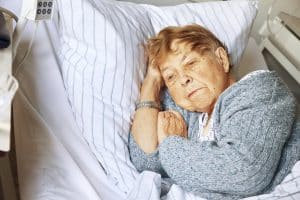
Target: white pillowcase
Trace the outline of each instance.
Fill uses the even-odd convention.
[[[133,185],[135,178],[138,174],[130,161],[127,146],[127,140],[134,111],[134,106],[139,94],[139,87],[146,71],[144,55],[142,44],[151,36],[155,35],[163,28],[170,25],[183,25],[195,23],[205,26],[227,45],[234,65],[238,63],[248,40],[250,29],[257,10],[255,3],[247,1],[227,1],[200,3],[194,3],[165,7],[158,7],[131,3],[102,0],[58,0],[58,4],[60,17],[61,37],[62,48],[59,54],[61,62],[61,70],[66,90],[78,125],[91,149],[108,174],[112,178],[122,191],[128,192]]]

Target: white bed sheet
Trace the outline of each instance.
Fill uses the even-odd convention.
[[[26,61],[24,65],[17,75],[20,85],[20,89],[14,101],[14,122],[19,184],[21,199],[26,200],[51,199],[60,200],[78,200],[87,199],[94,200],[103,199],[108,200],[137,199],[141,200],[144,199],[158,200],[160,188],[160,175],[152,172],[144,172],[137,177],[136,184],[130,192],[126,194],[119,192],[116,181],[113,178],[107,177],[100,164],[90,150],[88,145],[83,139],[74,119],[63,84],[60,74],[58,60],[55,56],[56,48],[60,47],[56,36],[56,28],[52,23],[46,27],[43,23],[39,27],[31,55]],[[249,72],[258,69],[267,69],[266,65],[260,52],[254,40],[251,38],[240,65],[234,73],[238,78]],[[166,198],[170,200],[196,199],[200,199],[191,194],[183,192],[178,186],[174,185]],[[283,196],[291,192],[277,192],[275,195]],[[266,195],[265,198],[274,199],[274,194],[270,195]],[[25,40],[29,39],[30,31],[26,33]],[[300,175],[299,169],[292,176]],[[249,199],[257,200],[257,196]]]

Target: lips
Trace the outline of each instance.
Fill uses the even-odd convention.
[[[202,87],[200,88],[198,88],[194,90],[188,94],[188,97],[190,97],[198,91],[204,88]]]

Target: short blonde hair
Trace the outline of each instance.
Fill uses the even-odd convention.
[[[222,47],[226,51],[228,56],[228,51],[225,45],[211,32],[207,29],[201,26],[196,24],[181,26],[176,27],[174,26],[167,27],[163,29],[155,36],[149,39],[145,47],[146,52],[146,56],[150,59],[156,62],[157,66],[158,65],[163,62],[168,54],[174,52],[171,48],[172,43],[175,40],[180,43],[184,43],[188,45],[191,49],[196,51],[202,54],[208,51],[214,52],[218,47]]]

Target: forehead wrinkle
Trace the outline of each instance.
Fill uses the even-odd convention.
[[[187,59],[187,54],[189,53],[185,53],[182,57],[180,60],[179,58],[179,60],[181,64]],[[172,68],[172,64],[171,66],[169,65],[164,67],[161,69],[161,71],[162,73],[167,70],[171,68]],[[178,56],[180,55],[172,54]],[[167,58],[170,59],[170,58],[171,57]],[[182,53],[181,51],[180,53]]]
[[[186,44],[178,42],[179,41],[173,41],[172,46],[171,44],[171,49],[172,51],[167,53],[167,55],[164,60],[166,61],[170,61],[168,62],[173,64],[170,67],[169,65],[165,67],[163,66],[161,66],[161,72],[163,72],[171,68],[174,63],[175,62],[179,62],[175,65],[181,64],[182,65],[186,60],[189,56],[188,55],[192,52],[188,48]],[[175,61],[176,59],[178,61]],[[171,59],[172,61],[169,60]]]

